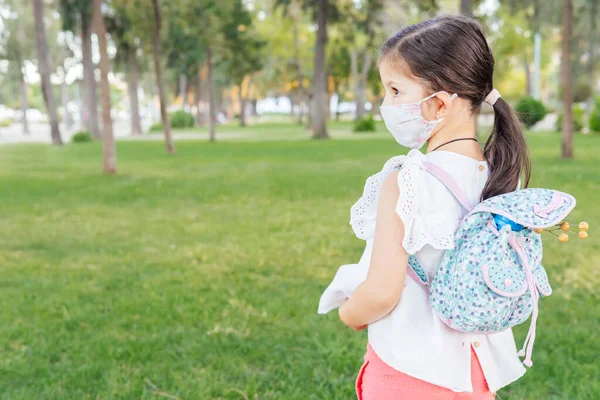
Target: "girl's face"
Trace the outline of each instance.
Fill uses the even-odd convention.
[[[425,91],[425,88],[415,80],[408,77],[402,74],[395,68],[389,65],[389,63],[384,61],[380,65],[379,71],[381,79],[385,89],[385,97],[382,105],[384,106],[397,104],[412,103],[419,101],[428,95]]]
[[[413,77],[406,76],[400,72],[386,61],[382,61],[379,67],[380,77],[385,89],[385,97],[381,106],[418,102],[431,94],[420,82]],[[421,109],[423,117],[427,120],[435,119],[440,116],[440,106],[443,106],[443,102],[436,97],[421,103]]]

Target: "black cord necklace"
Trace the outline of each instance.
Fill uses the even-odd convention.
[[[431,151],[435,151],[444,146],[454,142],[461,141],[470,140],[474,141],[478,143],[477,139],[473,138],[457,138],[459,139],[454,139],[444,143],[438,146],[434,149]]]

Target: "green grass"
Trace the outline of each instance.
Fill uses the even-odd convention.
[[[7,145],[0,148],[0,399],[165,399],[167,395],[182,399],[352,399],[354,382],[366,345],[365,332],[355,333],[340,323],[335,312],[323,317],[316,314],[318,299],[340,264],[358,261],[364,244],[353,236],[349,223],[349,208],[360,195],[367,176],[379,170],[386,160],[400,151],[391,138],[379,139],[363,134],[363,140],[235,142],[178,142],[176,156],[168,156],[158,142],[122,142],[118,143],[119,176],[101,176],[100,143],[54,147],[38,145]],[[562,244],[547,235],[544,261],[556,292],[542,301],[532,368],[523,379],[499,393],[501,399],[600,399],[599,326],[600,242],[597,231],[600,221],[599,137],[576,137],[576,160],[559,161],[559,135],[537,135],[529,137],[534,161],[533,185],[563,190],[577,196],[578,204],[571,219],[590,222],[590,240]],[[528,326],[516,329],[517,346],[521,346]]]
[[[240,126],[239,121],[234,119],[225,124],[216,126],[216,140],[254,141],[269,141],[300,140],[310,138],[311,132],[307,130],[305,125],[299,125],[291,120],[289,117],[281,117],[274,120],[267,118],[260,117],[252,124],[245,126]],[[378,120],[376,124],[377,132],[352,132],[353,122],[347,119],[338,121],[328,121],[328,133],[333,138],[356,139],[362,139],[366,136],[372,138],[388,138],[389,134],[386,130],[383,122]],[[175,134],[199,134],[208,136],[208,127],[200,127],[176,129],[171,130]],[[158,136],[163,135],[163,130],[148,131],[151,136]]]

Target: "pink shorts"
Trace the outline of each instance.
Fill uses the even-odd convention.
[[[471,347],[471,371],[473,392],[454,392],[449,389],[429,383],[419,379],[412,377],[394,369],[382,361],[376,354],[369,344],[364,359],[364,363],[360,369],[356,383],[356,388],[358,400],[488,400],[494,399],[495,395],[490,391],[479,362],[473,349]]]

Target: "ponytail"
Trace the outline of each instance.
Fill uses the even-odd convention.
[[[498,195],[514,191],[518,187],[520,176],[524,176],[524,187],[528,187],[531,171],[531,165],[528,151],[522,127],[515,113],[507,102],[499,97],[493,106],[495,115],[493,128],[490,136],[484,148],[484,154],[490,169],[490,175],[482,193],[482,200]]]

